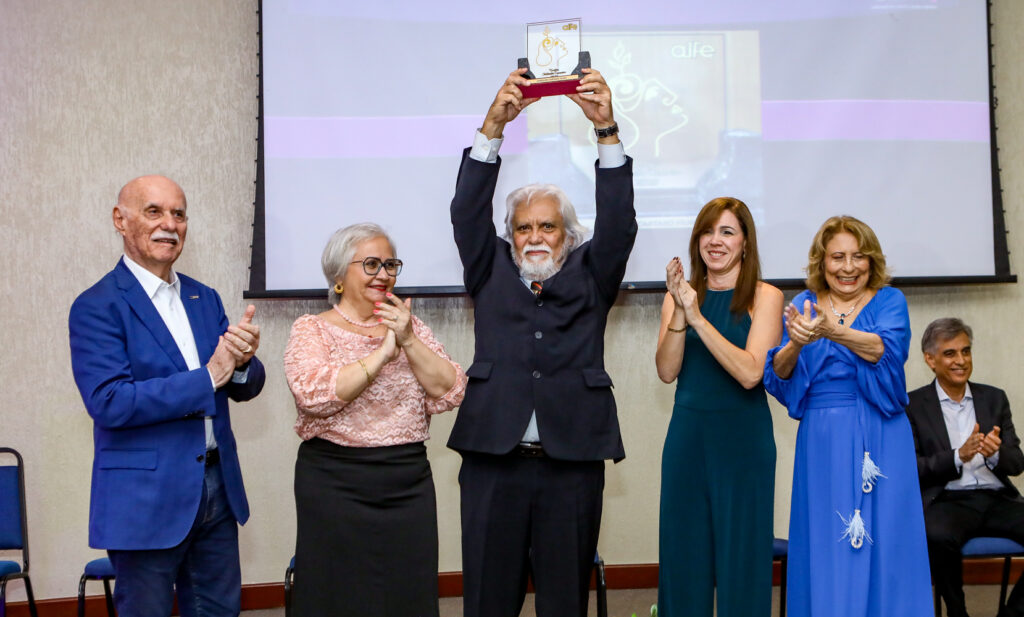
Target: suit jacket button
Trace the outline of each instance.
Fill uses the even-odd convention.
[[[543,299],[539,298],[537,298],[535,304],[539,307],[543,306],[544,302]]]
[[[536,371],[533,371],[532,375],[535,379],[539,379],[541,377],[541,373],[540,372],[535,370]]]
[[[196,458],[197,462],[203,462],[204,458],[204,455],[198,455]]]
[[[540,331],[536,331],[534,334],[535,338],[538,339],[538,340],[543,338],[543,333]]]

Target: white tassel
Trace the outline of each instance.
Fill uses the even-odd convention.
[[[880,468],[873,462],[868,451],[865,450],[862,467],[862,489],[864,493],[871,493],[878,478],[887,478],[881,472]]]
[[[849,519],[844,518],[841,513],[837,512],[845,526],[844,532],[840,539],[850,538],[851,546],[855,549],[859,549],[863,545],[863,541],[866,537],[869,543],[873,543],[871,537],[867,534],[864,522],[860,513],[860,509],[856,509],[853,516]]]

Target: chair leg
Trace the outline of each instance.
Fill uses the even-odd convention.
[[[31,585],[30,578],[26,575],[24,579],[28,605],[31,617],[38,617],[38,614]]]
[[[83,574],[80,579],[77,601],[77,617],[85,617],[85,587],[87,579],[85,574]]]
[[[284,583],[285,609],[285,617],[291,617],[291,608],[292,590],[294,573],[292,568],[290,567],[286,569],[286,573]]]
[[[1001,582],[998,610],[1001,612],[1005,606],[1011,563],[1011,557],[1007,555],[1004,559]]]
[[[786,613],[787,566],[787,557],[782,557],[780,560],[780,617],[785,617]]]
[[[116,617],[116,613],[114,605],[110,583],[111,578],[104,578],[103,581],[108,617]]]
[[[605,574],[604,561],[595,561],[596,579],[597,617],[607,617],[607,588]]]

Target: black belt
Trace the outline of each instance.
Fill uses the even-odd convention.
[[[205,466],[208,467],[218,464],[220,462],[220,458],[219,449],[214,449],[212,450],[208,450],[205,455]]]
[[[547,456],[541,444],[539,443],[519,443],[513,451],[513,454],[521,457],[534,458],[543,458]]]

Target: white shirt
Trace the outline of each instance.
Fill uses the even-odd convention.
[[[958,470],[962,470],[961,477],[946,484],[946,490],[1001,489],[1005,486],[991,470],[998,463],[999,451],[987,459],[978,453],[966,463],[961,460],[958,451],[972,433],[977,422],[973,399],[969,384],[966,387],[964,395],[960,402],[953,401],[945,392],[936,379],[935,386],[950,442],[953,448],[954,463]]]
[[[170,284],[124,255],[124,263],[136,278],[152,302],[175,341],[184,359],[189,370],[199,369],[201,365],[192,330],[180,296],[180,280],[172,269],[170,276],[172,280]],[[206,444],[207,450],[213,450],[218,446],[213,432],[212,417],[206,416],[204,420]],[[210,375],[212,389],[216,389],[212,374]],[[237,370],[233,379],[239,374]]]
[[[474,139],[474,143],[469,153],[469,157],[481,162],[490,163],[495,163],[504,138],[489,139],[477,129]],[[604,144],[598,143],[599,167],[604,168],[613,168],[623,166],[626,161],[623,144],[620,142],[615,144]]]

